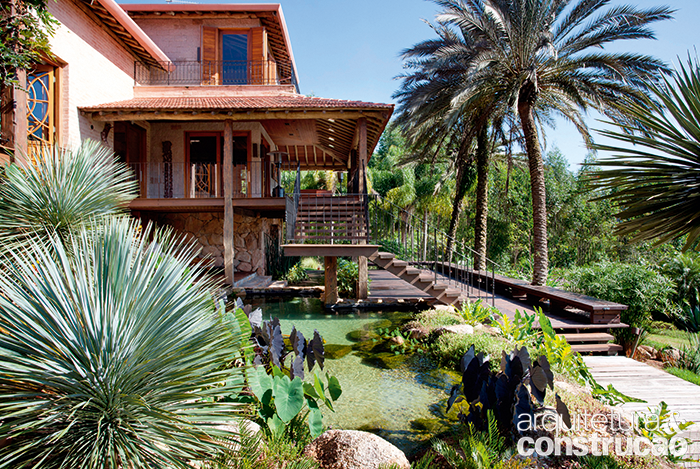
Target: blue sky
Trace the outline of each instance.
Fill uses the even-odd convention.
[[[281,0],[300,77],[301,92],[327,98],[348,99],[390,103],[399,82],[393,78],[402,73],[401,51],[420,41],[433,37],[434,33],[421,19],[433,20],[438,10],[434,3],[422,0]],[[611,4],[631,4],[643,9],[666,4],[677,11],[674,20],[656,24],[657,41],[631,41],[620,44],[626,50],[654,55],[673,65],[678,65],[678,56],[685,59],[688,50],[692,50],[700,36],[700,0],[612,0]],[[563,121],[557,123],[556,129],[546,129],[547,148],[559,147],[568,159],[573,168],[583,160],[587,152],[579,135],[572,126]],[[588,121],[590,128],[601,128],[596,115],[591,115]],[[161,1],[121,0],[121,3],[166,3]],[[227,3],[221,1],[174,2],[175,3]],[[246,0],[246,3],[275,3],[267,1]],[[604,141],[593,134],[596,141]]]

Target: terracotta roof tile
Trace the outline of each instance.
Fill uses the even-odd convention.
[[[138,98],[92,106],[81,107],[81,110],[88,112],[110,110],[166,110],[192,109],[203,110],[240,109],[263,109],[267,110],[284,109],[393,109],[393,104],[376,103],[301,96],[238,96],[234,97],[176,97],[154,98]]]

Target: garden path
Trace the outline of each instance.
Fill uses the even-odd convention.
[[[634,414],[648,412],[648,407],[657,405],[662,401],[666,402],[671,412],[676,412],[679,420],[696,422],[685,434],[694,441],[691,447],[691,451],[695,459],[700,458],[700,387],[654,367],[623,356],[584,356],[584,360],[596,380],[602,385],[607,387],[610,383],[619,391],[629,396],[645,400],[647,403],[626,403],[616,407],[627,417],[634,420]],[[686,467],[700,467],[700,464],[694,463]]]

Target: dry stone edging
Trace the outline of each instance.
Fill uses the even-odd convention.
[[[376,435],[366,432],[354,430],[328,430],[304,448],[304,454],[318,462],[322,469],[376,469],[382,466],[396,465],[402,469],[410,469],[410,464],[404,453],[395,446]]]

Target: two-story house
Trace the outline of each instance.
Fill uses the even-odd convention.
[[[50,11],[61,24],[51,42],[53,56],[35,69],[20,75],[28,92],[17,89],[2,98],[13,101],[3,116],[3,139],[24,155],[35,145],[77,146],[84,138],[100,139],[133,168],[141,193],[130,205],[133,215],[167,225],[191,236],[225,273],[228,284],[251,273],[265,274],[265,237],[282,240],[286,224],[291,225],[299,202],[281,190],[281,170],[328,170],[348,172],[356,193],[364,190],[361,173],[393,111],[393,105],[309,97],[300,94],[297,70],[281,6],[277,4],[202,4],[117,5],[113,0],[60,0],[48,2]]]

